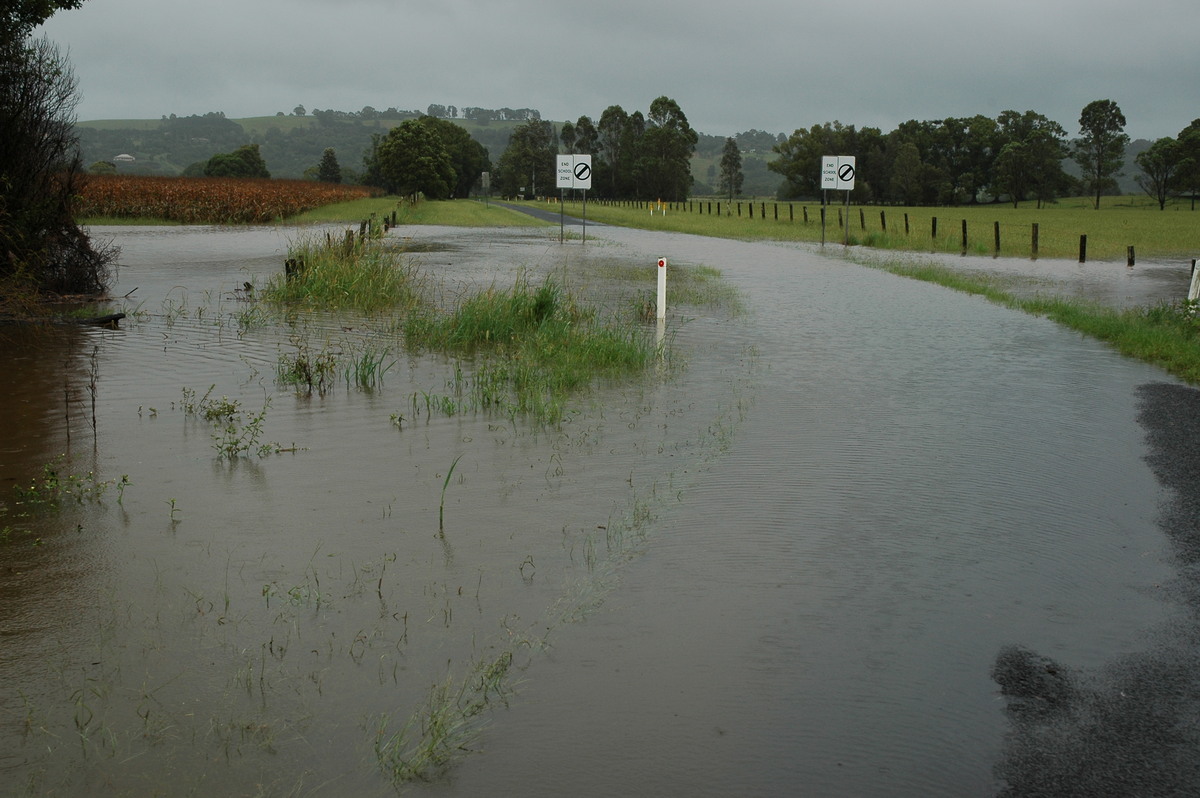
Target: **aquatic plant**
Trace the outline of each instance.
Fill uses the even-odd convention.
[[[562,418],[566,396],[593,383],[597,378],[612,378],[639,372],[653,360],[654,344],[634,323],[602,322],[550,277],[534,289],[524,274],[508,292],[492,288],[462,299],[450,314],[424,308],[411,313],[404,326],[405,340],[410,348],[439,350],[476,358],[472,387],[475,406],[485,408],[501,407],[509,414],[521,413],[553,424]]]
[[[301,236],[288,247],[285,270],[273,276],[264,288],[257,292],[259,300],[282,305],[300,304],[325,309],[355,309],[367,312],[407,308],[419,303],[422,280],[414,265],[386,241],[370,235],[357,235],[351,230],[343,237],[314,233]]]
[[[60,506],[63,501],[69,499],[79,503],[99,500],[109,488],[115,487],[118,492],[118,503],[122,501],[125,488],[132,484],[127,474],[116,478],[102,481],[93,470],[82,474],[64,472],[67,455],[61,455],[54,460],[43,465],[40,477],[30,482],[28,486],[14,485],[14,492],[17,503],[25,505],[53,508]]]

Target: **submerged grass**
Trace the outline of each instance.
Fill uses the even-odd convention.
[[[889,262],[881,264],[869,264],[895,274],[938,284],[964,292],[984,296],[993,302],[1047,318],[1109,344],[1122,354],[1161,367],[1169,373],[1192,384],[1200,384],[1200,302],[1163,303],[1150,307],[1115,309],[1096,304],[1054,297],[1020,298],[1006,290],[1001,283],[986,276],[965,274],[937,264],[914,265]]]
[[[309,233],[302,236],[289,246],[285,272],[274,276],[260,292],[261,298],[274,304],[301,305],[324,309],[354,309],[367,312],[410,307],[420,300],[421,278],[415,267],[391,247],[387,241],[374,236],[357,236],[349,230],[344,237],[336,238],[330,234]]]
[[[427,308],[410,315],[404,327],[409,348],[438,350],[476,359],[477,369],[471,392],[476,406],[493,407],[529,414],[554,423],[561,418],[566,395],[585,386],[598,377],[615,377],[640,371],[653,359],[655,347],[635,324],[601,323],[594,311],[583,308],[551,277],[535,288],[523,275],[509,291],[494,288],[464,298],[450,314]]]

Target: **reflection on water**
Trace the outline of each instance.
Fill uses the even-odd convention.
[[[301,337],[338,351],[394,340],[372,319],[300,318],[290,327],[240,327],[238,287],[279,269],[286,233],[267,229],[114,231],[125,256],[116,295],[137,287],[143,313],[119,331],[86,331],[2,344],[7,359],[24,357],[30,422],[5,433],[4,478],[25,481],[66,446],[61,393],[84,390],[91,347],[98,351],[97,440],[79,411],[71,424],[70,462],[107,480],[128,473],[132,487],[27,520],[13,504],[0,522],[20,528],[2,548],[0,681],[4,715],[22,722],[6,731],[0,773],[29,791],[144,793],[180,779],[216,794],[387,794],[391,788],[374,763],[379,728],[395,732],[438,684],[471,685],[474,665],[511,661],[522,682],[516,695],[494,696],[478,751],[418,791],[440,794],[989,795],[1014,778],[1010,720],[992,672],[999,653],[1017,646],[1084,671],[1151,650],[1187,605],[1166,587],[1176,574],[1161,524],[1163,488],[1145,458],[1139,386],[1169,379],[1046,321],[801,249],[597,227],[595,242],[559,247],[556,233],[401,228],[394,234],[451,295],[467,285],[510,284],[522,270],[556,271],[621,305],[610,266],[646,264],[649,288],[655,261],[719,267],[747,299],[744,318],[701,306],[679,308],[667,322],[678,366],[643,386],[613,385],[582,402],[561,430],[532,429],[518,419],[436,414],[420,398],[453,390],[456,363],[394,351],[397,364],[377,387],[298,397],[274,383],[275,361]],[[210,387],[252,412],[266,409],[265,436],[293,452],[227,461],[214,455],[212,427],[181,408],[181,389]]]

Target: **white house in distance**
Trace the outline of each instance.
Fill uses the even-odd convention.
[[[113,158],[114,163],[132,163],[137,159],[133,156],[128,154],[119,154]]]

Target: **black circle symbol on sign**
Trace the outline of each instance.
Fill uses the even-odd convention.
[[[842,164],[838,171],[838,176],[840,180],[847,182],[853,179],[855,175],[855,167],[850,164]]]
[[[577,180],[586,180],[590,177],[591,171],[590,165],[586,163],[577,163],[574,167],[574,175]]]

